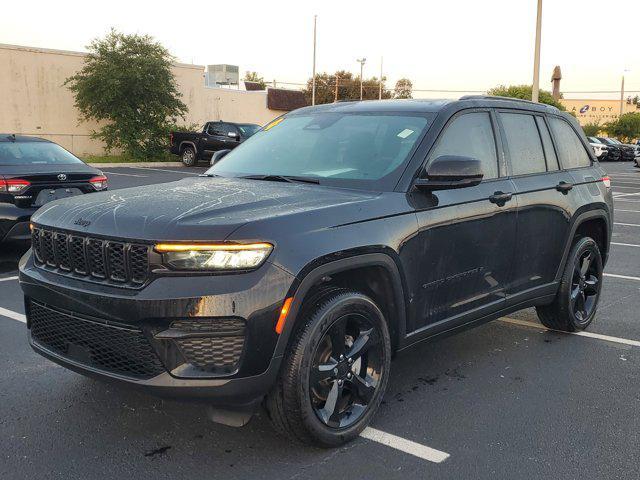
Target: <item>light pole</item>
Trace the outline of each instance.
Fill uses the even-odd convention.
[[[383,99],[382,98],[382,92],[383,72],[383,57],[381,57],[380,68],[380,74],[379,93],[379,100]]]
[[[360,99],[362,102],[363,98],[363,69],[364,65],[366,62],[366,58],[364,57],[360,59],[355,60],[360,63],[361,68],[360,81]]]
[[[620,108],[620,117],[623,113],[624,103],[624,91],[625,77],[625,73],[629,72],[631,70],[624,69],[622,74],[621,87]]]
[[[538,0],[537,3],[536,34],[535,40],[534,61],[533,76],[532,101],[537,103],[539,99],[539,81],[540,59],[541,32],[542,10],[542,0]]]
[[[317,15],[314,15],[314,22],[313,45],[313,56],[312,89],[312,105],[315,105],[316,87],[316,33]]]

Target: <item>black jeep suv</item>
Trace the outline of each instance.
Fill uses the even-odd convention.
[[[550,106],[493,97],[465,97],[456,101],[396,101],[340,103],[300,109],[275,120],[199,177],[57,201],[38,211],[33,218],[33,249],[20,260],[20,281],[24,292],[31,345],[37,352],[73,370],[161,394],[204,399],[222,409],[251,409],[263,402],[276,428],[296,440],[325,446],[338,445],[355,437],[371,420],[385,392],[393,353],[424,340],[478,325],[519,309],[535,306],[544,326],[570,332],[586,328],[595,317],[611,235],[613,207],[609,182],[575,119]]]

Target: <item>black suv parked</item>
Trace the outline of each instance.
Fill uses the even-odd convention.
[[[263,401],[276,428],[296,440],[327,446],[338,445],[355,437],[370,421],[385,392],[393,353],[416,343],[483,323],[519,309],[535,306],[542,322],[550,328],[571,331],[585,329],[595,317],[611,235],[613,206],[609,182],[576,121],[553,107],[494,97],[464,97],[457,101],[392,101],[333,104],[296,110],[274,121],[200,177],[55,202],[33,216],[33,250],[20,261],[20,281],[24,292],[31,345],[37,352],[75,371],[166,395],[202,398],[222,408],[252,408]]]

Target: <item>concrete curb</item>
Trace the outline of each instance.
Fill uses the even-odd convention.
[[[156,168],[159,167],[183,167],[184,165],[180,162],[128,162],[124,163],[88,163],[88,165],[98,168],[105,167],[105,168],[122,167]]]

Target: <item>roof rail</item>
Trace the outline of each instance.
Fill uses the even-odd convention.
[[[531,104],[538,105],[549,108],[556,109],[558,108],[550,105],[529,100],[522,99],[511,97],[500,96],[486,95],[466,95],[459,98],[459,100],[471,100],[475,99],[494,100],[502,100],[520,102]]]

